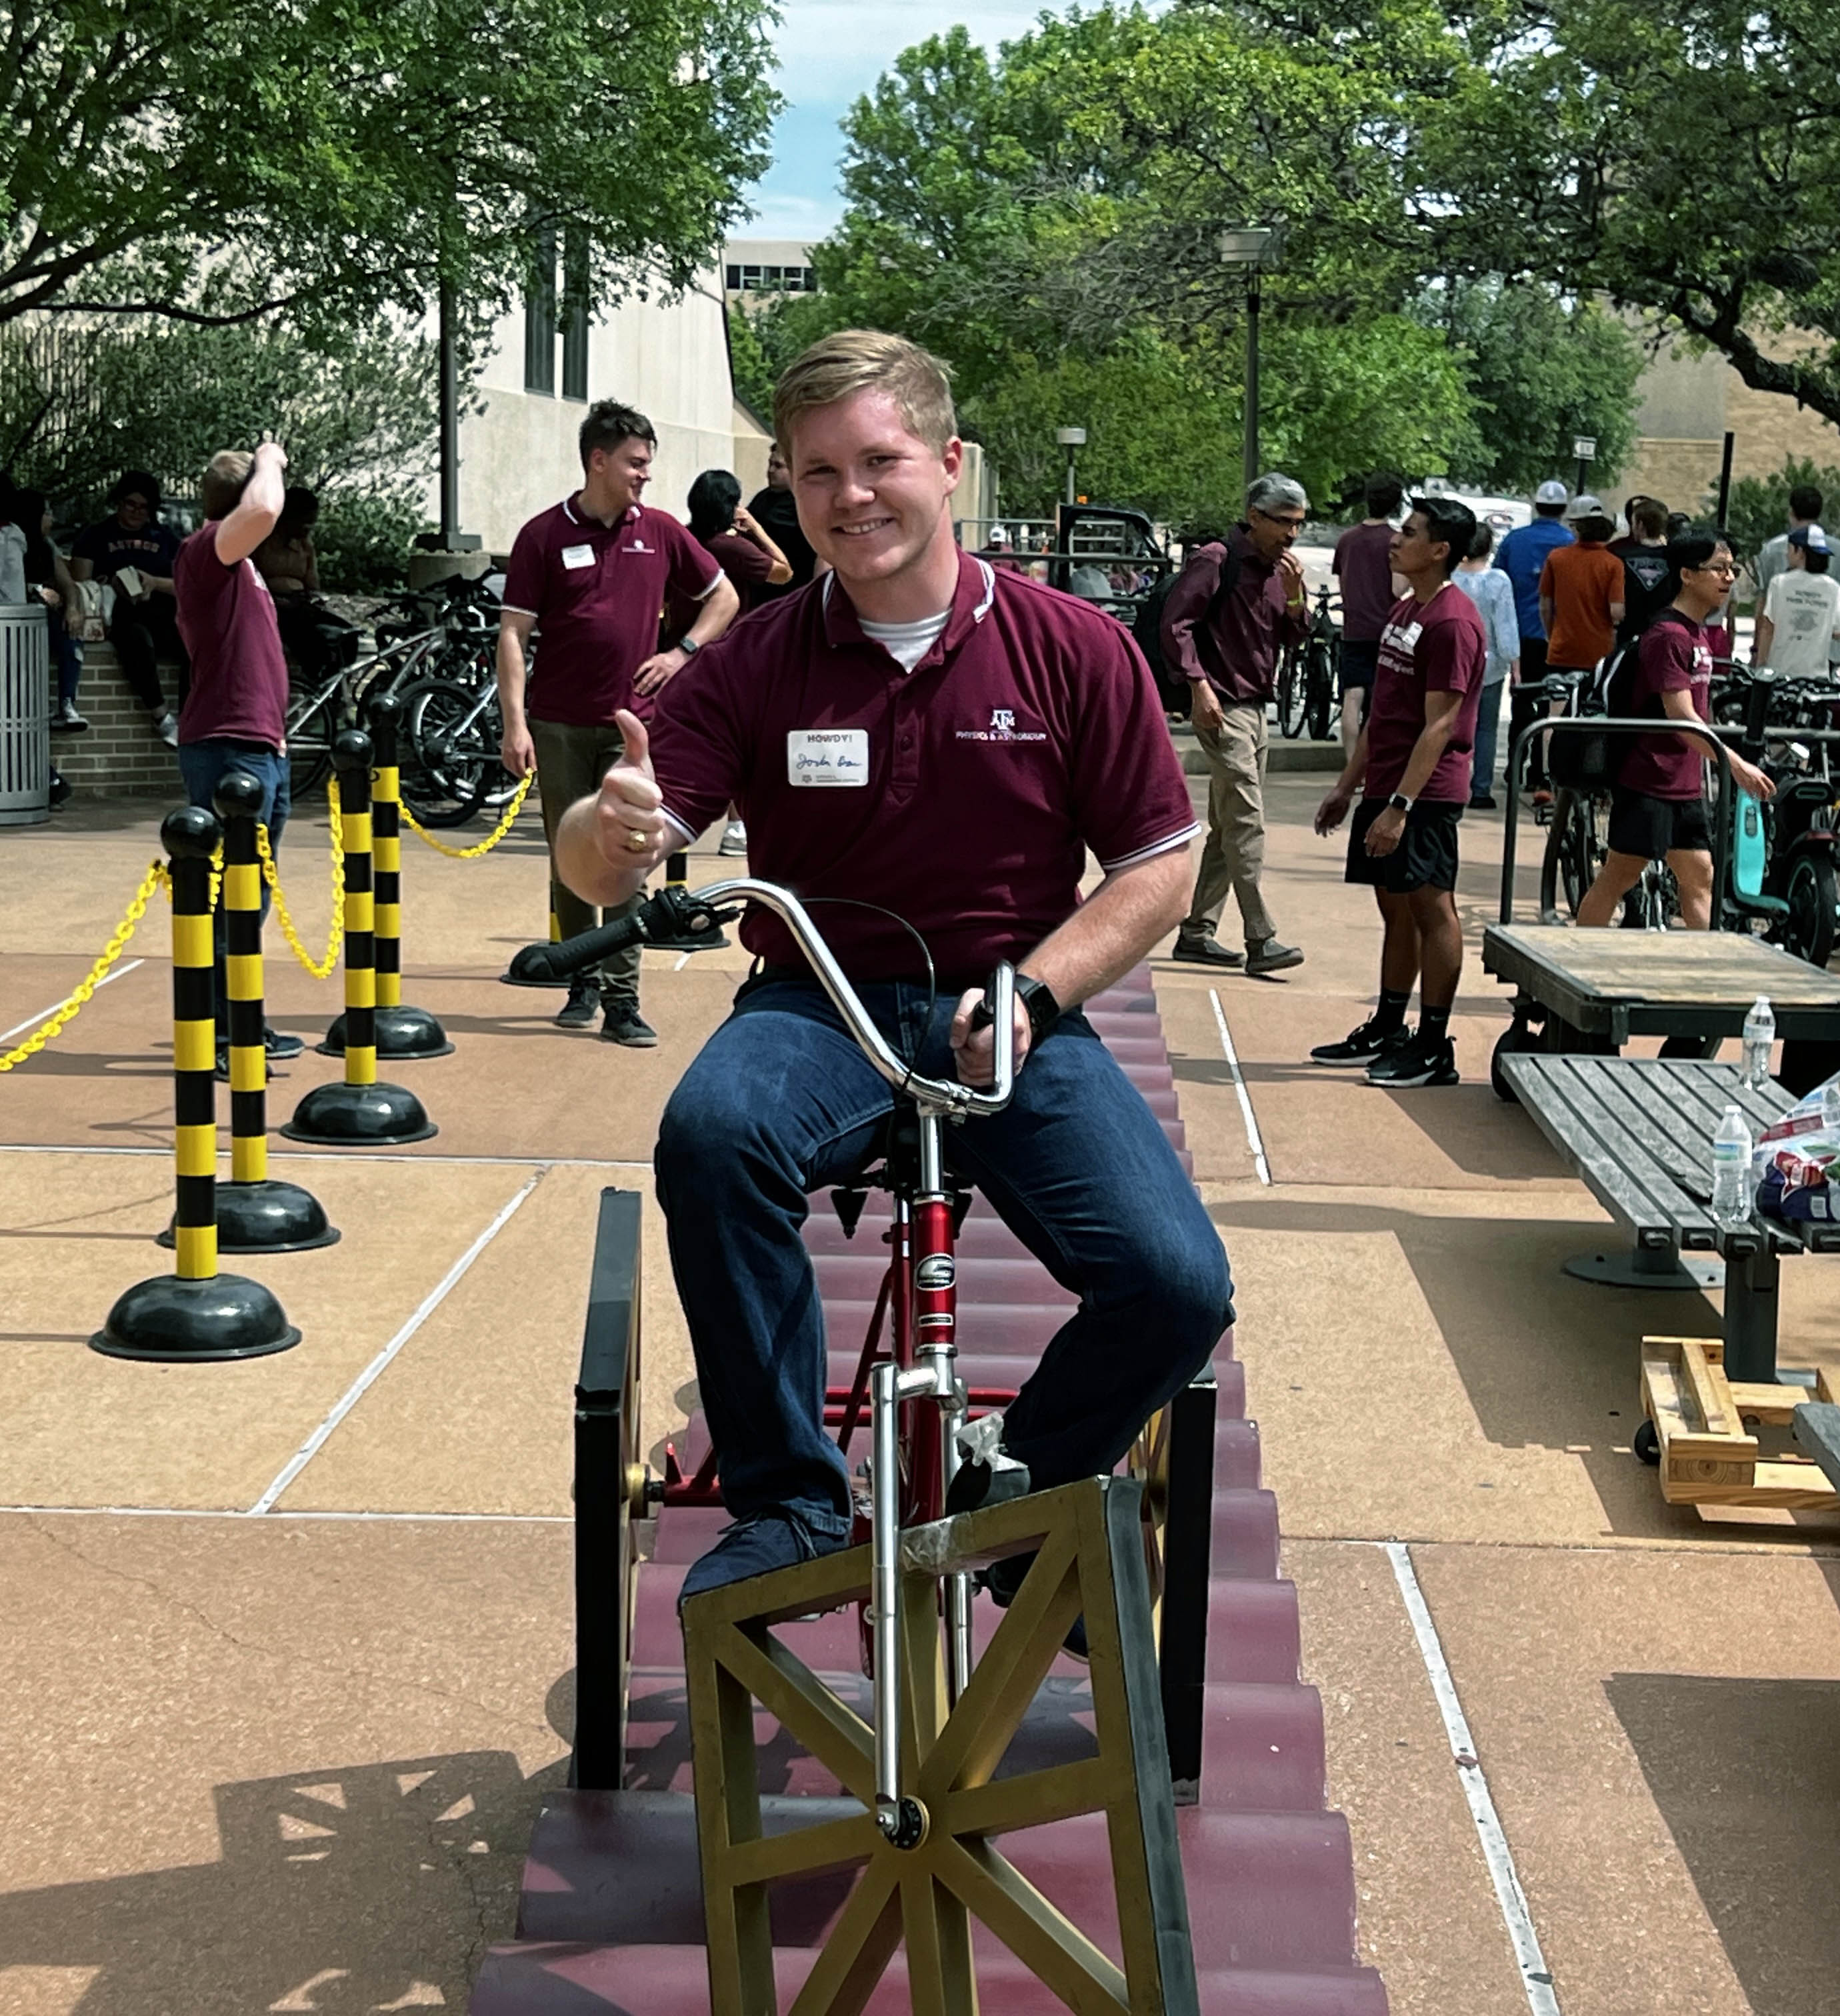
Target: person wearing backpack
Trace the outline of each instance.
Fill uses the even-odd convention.
[[[1712,855],[1703,777],[1705,745],[1698,736],[1665,731],[1633,737],[1612,783],[1606,860],[1579,905],[1579,927],[1610,926],[1649,860],[1665,858],[1678,886],[1683,923],[1690,929],[1709,930],[1712,909]],[[1612,673],[1607,699],[1612,715],[1660,717],[1688,722],[1707,722],[1713,658],[1705,628],[1730,592],[1736,569],[1728,542],[1716,531],[1689,530],[1671,542],[1667,553],[1675,593]],[[1730,761],[1735,785],[1762,801],[1773,794],[1773,783],[1763,772],[1732,751]]]

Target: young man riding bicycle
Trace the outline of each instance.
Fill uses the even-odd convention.
[[[1003,1446],[1041,1489],[1110,1470],[1149,1416],[1204,1365],[1231,1316],[1231,1286],[1219,1239],[1157,1121],[1078,1009],[1135,964],[1182,916],[1194,819],[1151,679],[1122,629],[1099,610],[961,552],[949,512],[963,459],[943,368],[905,340],[856,330],[816,344],[780,380],[774,415],[805,534],[831,572],[751,619],[668,690],[651,732],[623,714],[627,755],[560,823],[557,868],[586,902],[625,902],[656,864],[739,802],[755,873],[816,904],[831,949],[884,1031],[923,1072],[988,1083],[993,1045],[973,1015],[997,961],[1019,965],[1017,1091],[1006,1110],[952,1136],[951,1158],[1055,1278],[1082,1298],[1006,1414]],[[658,1190],[733,1525],[685,1579],[684,1597],[847,1546],[852,1507],[845,1461],[823,1427],[826,1350],[816,1283],[800,1235],[811,1193],[854,1176],[879,1147],[895,1096],[864,1058],[776,919],[756,913],[741,934],[762,963],[669,1101],[657,1152]],[[1089,847],[1104,877],[1082,904],[1078,884]]]

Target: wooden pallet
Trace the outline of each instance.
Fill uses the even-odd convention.
[[[1773,1425],[1788,1425],[1799,1406],[1812,1401],[1833,1402],[1837,1396],[1824,1370],[1813,1389],[1796,1384],[1734,1383],[1723,1373],[1723,1343],[1715,1337],[1649,1337],[1642,1341],[1641,1389],[1644,1409],[1659,1442],[1662,1495],[1668,1503],[1700,1506],[1727,1505],[1803,1510],[1831,1508],[1840,1503],[1840,1494],[1813,1460],[1789,1453],[1766,1460],[1745,1420]]]

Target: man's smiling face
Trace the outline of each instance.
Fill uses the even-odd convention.
[[[834,568],[844,585],[888,581],[920,563],[938,532],[962,466],[962,445],[956,438],[937,450],[911,431],[892,395],[869,389],[799,416],[791,447],[793,484],[801,524],[816,553]]]

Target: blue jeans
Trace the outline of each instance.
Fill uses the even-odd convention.
[[[1471,793],[1472,798],[1493,794],[1503,682],[1499,680],[1483,686],[1474,743],[1473,774]]]
[[[278,856],[281,837],[290,811],[290,774],[287,759],[261,745],[233,740],[213,740],[180,745],[176,753],[190,804],[214,811],[213,797],[220,780],[230,772],[241,770],[254,777],[264,787],[261,821],[268,829],[272,851]],[[228,1003],[224,912],[221,902],[214,918],[215,961],[214,999],[217,1033],[221,1041],[228,1038]],[[261,892],[262,916],[267,917],[271,895],[265,879]]]
[[[656,1158],[657,1188],[729,1510],[739,1517],[787,1507],[823,1535],[847,1535],[852,1505],[845,1462],[823,1426],[826,1346],[814,1271],[800,1236],[811,1193],[850,1179],[873,1157],[895,1102],[814,981],[772,980],[751,985],[679,1082],[664,1114]],[[1070,1013],[1027,1060],[1006,1111],[947,1129],[948,1156],[1059,1284],[1082,1298],[1007,1413],[1004,1443],[1042,1488],[1111,1471],[1148,1417],[1204,1366],[1232,1316],[1230,1278],[1221,1240],[1154,1116],[1082,1017]],[[933,1003],[919,985],[883,982],[858,989],[880,1028],[927,1075],[952,1075],[948,1036],[956,994]]]

